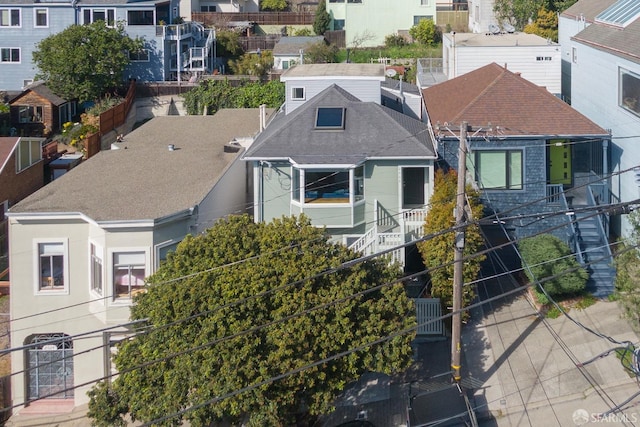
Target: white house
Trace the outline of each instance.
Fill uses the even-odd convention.
[[[469,24],[469,31],[476,33],[481,33],[488,32],[491,25],[495,25],[500,26],[496,18],[493,10],[494,2],[493,0],[468,0]]]
[[[619,0],[613,3],[582,0],[568,10],[575,16],[581,13],[585,16],[594,15],[592,23],[575,34],[571,34],[576,28],[568,15],[561,20],[560,31],[564,38],[569,38],[570,43],[568,47],[571,59],[571,87],[570,98],[572,106],[577,110],[605,129],[610,129],[613,136],[612,140],[611,167],[613,174],[611,181],[611,192],[623,202],[639,199],[639,188],[633,168],[640,167],[640,3],[636,0]],[[632,229],[624,215],[617,231],[627,237]],[[585,6],[584,12],[579,11]]]
[[[129,311],[134,294],[143,291],[145,278],[151,274],[187,234],[195,234],[211,226],[215,220],[228,214],[245,212],[251,206],[246,164],[239,159],[244,147],[234,141],[251,140],[259,131],[264,119],[258,109],[220,110],[215,116],[173,116],[157,117],[130,133],[113,150],[103,151],[10,208],[8,212],[11,283],[11,348],[22,350],[11,352],[12,380],[12,400],[15,414],[64,412],[89,401],[86,393],[94,382],[111,374],[110,351],[115,342],[130,334]]]
[[[545,87],[548,91],[554,94],[561,94],[561,74],[560,45],[536,35],[517,32],[492,34],[488,33],[458,33],[452,32],[443,34],[443,71],[446,76],[451,79],[477,69],[494,62],[501,65],[505,65],[512,72],[520,73],[522,77],[539,86]]]
[[[308,48],[319,43],[325,43],[325,40],[323,36],[290,36],[288,37],[282,37],[275,45],[272,52],[274,61],[274,70],[280,71],[285,70],[296,64],[300,64],[304,62],[304,51]]]

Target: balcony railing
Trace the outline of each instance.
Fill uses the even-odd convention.
[[[208,25],[222,25],[228,22],[249,22],[261,25],[312,25],[315,18],[315,14],[310,12],[253,12],[249,13],[245,12],[232,13],[224,12],[194,12],[192,15],[192,20]]]

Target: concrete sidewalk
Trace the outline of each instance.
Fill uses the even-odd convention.
[[[637,345],[639,339],[626,321],[621,318],[621,312],[616,302],[600,301],[584,310],[572,309],[568,314],[584,326],[577,325],[564,315],[556,319],[547,319],[539,316],[527,293],[522,292],[509,297],[505,297],[484,305],[474,313],[472,323],[463,329],[462,339],[467,372],[480,386],[474,390],[473,398],[479,419],[487,420],[480,425],[505,426],[575,426],[594,421],[595,414],[604,413],[640,391],[636,378],[629,375],[614,352],[585,365],[581,365],[602,353],[621,345],[608,339],[620,342],[630,341]],[[623,411],[607,418],[608,425],[640,425],[640,407],[632,406],[640,403],[640,396],[629,403]],[[478,290],[482,300],[513,288],[513,282],[495,280]],[[589,420],[573,419],[582,414],[589,414]],[[601,335],[589,332],[588,328]]]

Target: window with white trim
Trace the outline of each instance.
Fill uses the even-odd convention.
[[[0,63],[20,63],[21,61],[20,48],[0,48]]]
[[[62,292],[66,292],[68,288],[67,253],[67,245],[66,241],[40,241],[36,243],[38,260],[37,261],[37,293]]]
[[[308,203],[348,203],[360,201],[364,199],[364,167],[360,166],[353,169],[329,170],[331,169],[301,169],[293,168],[292,189],[291,197],[293,201]],[[303,193],[304,199],[300,200]]]
[[[296,87],[292,88],[292,99],[297,100],[304,100],[305,98],[305,91],[304,87]],[[283,64],[283,69],[284,69],[284,65]],[[285,60],[283,63],[284,64]]]
[[[635,115],[640,116],[640,75],[637,74],[623,68],[619,68],[619,106]]]
[[[154,10],[130,10],[127,14],[127,22],[129,26],[138,25],[154,25]]]
[[[42,139],[37,139],[21,138],[16,149],[16,171],[20,172],[42,160]]]
[[[102,21],[106,22],[107,26],[111,27],[115,27],[115,9],[83,9],[83,24],[90,24],[98,21]]]
[[[21,16],[20,9],[0,8],[0,27],[21,27]]]
[[[474,164],[470,166],[470,170],[475,170],[475,176],[482,189],[496,189],[519,190],[523,190],[523,154],[521,150],[486,150],[484,151],[476,151],[472,154],[473,158]]]
[[[146,274],[146,253],[143,251],[138,251],[134,252],[113,252],[113,275],[114,299],[119,300],[129,300],[135,295],[143,291],[145,283],[144,281]]]
[[[103,295],[103,278],[104,274],[103,265],[103,250],[99,247],[92,243],[90,245],[90,258],[91,290],[99,295]]]
[[[49,26],[48,15],[48,9],[46,8],[35,8],[34,11],[34,27],[36,27],[45,28]]]

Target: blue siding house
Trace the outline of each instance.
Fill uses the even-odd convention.
[[[174,21],[179,22],[179,0],[136,1],[128,0],[65,0],[53,2],[46,0],[0,0],[0,90],[19,91],[32,82],[37,71],[32,60],[33,51],[42,39],[62,31],[71,25],[82,25],[102,20],[112,27],[123,22],[126,32],[132,37],[141,37],[145,42],[145,50],[131,57],[131,63],[123,75],[123,79],[135,78],[140,81],[154,81],[177,80],[211,69],[211,53],[214,37],[213,30],[204,28],[201,24],[193,22],[169,24]]]
[[[579,260],[587,266],[592,276],[587,288],[596,295],[603,296],[613,292],[613,271],[610,265],[612,259],[608,241],[608,216],[593,215],[595,205],[609,203],[610,134],[554,95],[503,67],[493,63],[469,73],[423,90],[425,113],[437,139],[439,156],[449,167],[458,168],[459,129],[463,121],[471,127],[467,140],[468,155],[466,164],[471,178],[479,190],[488,214],[496,214],[513,238],[517,239],[549,231],[570,244]]]

